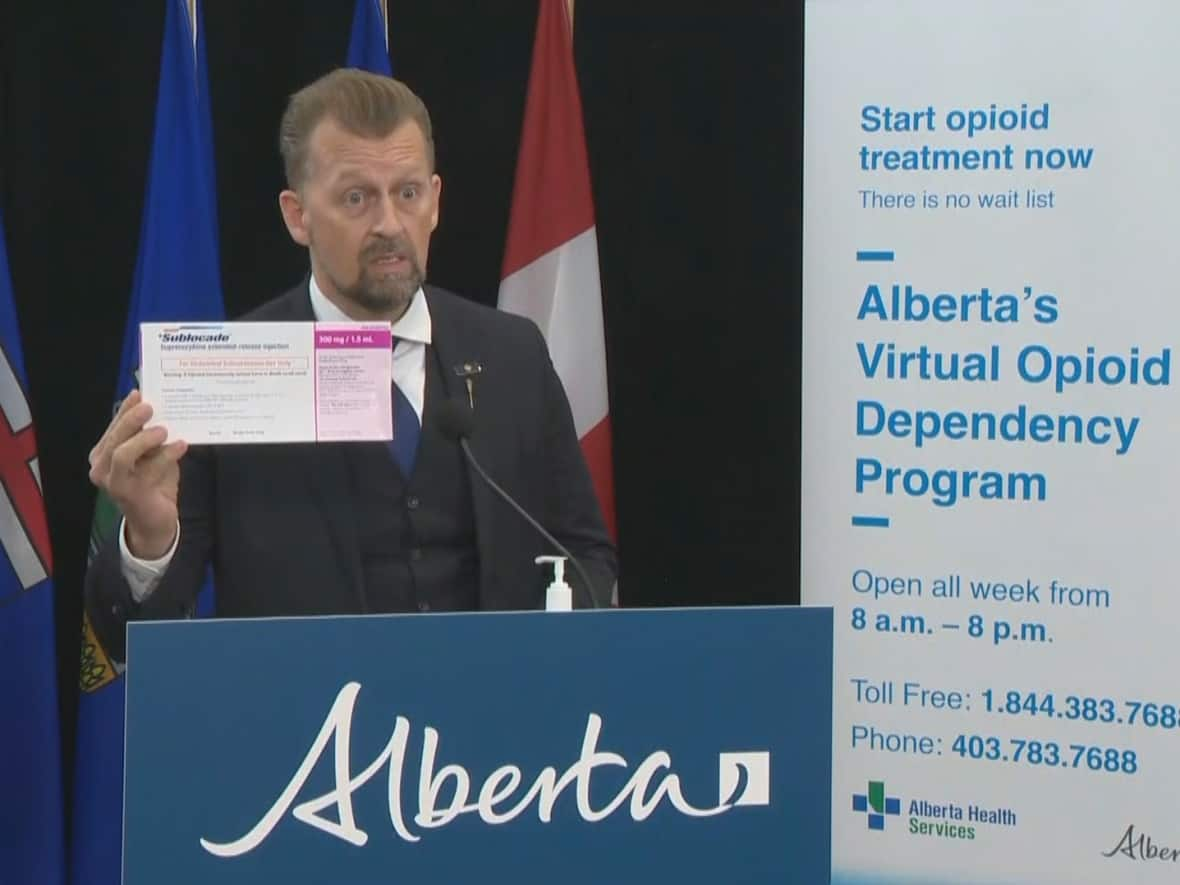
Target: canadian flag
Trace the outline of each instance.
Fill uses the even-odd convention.
[[[570,401],[577,432],[611,537],[616,537],[612,457],[602,303],[594,213],[580,99],[574,63],[570,20],[566,0],[540,0],[537,26],[499,297],[499,308],[531,318],[543,332],[556,369]]]

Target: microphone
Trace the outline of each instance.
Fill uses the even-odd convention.
[[[474,430],[475,422],[474,414],[469,405],[460,399],[449,398],[433,405],[435,425],[448,441],[457,442],[469,464],[490,488],[572,564],[584,586],[584,591],[589,600],[589,608],[601,608],[594,594],[593,585],[583,567],[576,557],[538,522],[488,475],[476,459],[470,449],[468,438]]]

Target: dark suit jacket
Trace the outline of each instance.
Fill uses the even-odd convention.
[[[237,617],[364,613],[366,609],[361,563],[343,444],[245,445],[192,448],[182,460],[179,496],[181,528],[178,548],[158,587],[140,604],[135,603],[122,573],[117,539],[111,539],[93,561],[86,579],[86,608],[103,647],[117,660],[125,659],[125,622],[134,619],[175,619],[189,615],[209,562],[213,566],[218,616]],[[473,359],[483,365],[475,386],[475,428],[470,438],[471,451],[492,477],[577,556],[591,578],[599,604],[607,602],[616,574],[616,560],[574,431],[569,405],[538,329],[531,321],[475,304],[430,285],[425,289],[432,322],[432,344],[442,362],[448,396],[467,398],[465,386],[449,367]],[[482,609],[534,609],[542,606],[547,576],[532,560],[549,546],[469,469],[479,559],[478,605]],[[314,321],[306,283],[242,318],[259,321]],[[570,584],[579,579],[567,568]]]

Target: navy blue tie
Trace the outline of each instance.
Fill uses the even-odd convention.
[[[393,414],[393,440],[390,445],[393,455],[399,466],[404,477],[408,479],[412,473],[420,435],[420,423],[416,412],[406,396],[395,382],[392,386]]]

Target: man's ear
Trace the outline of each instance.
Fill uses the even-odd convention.
[[[295,191],[288,189],[282,191],[279,196],[280,210],[289,233],[294,241],[303,246],[309,246],[310,240],[301,198]]]
[[[442,184],[441,178],[437,173],[431,176],[431,186],[433,193],[433,207],[431,221],[431,231],[433,232],[437,227],[439,219],[439,213]]]

